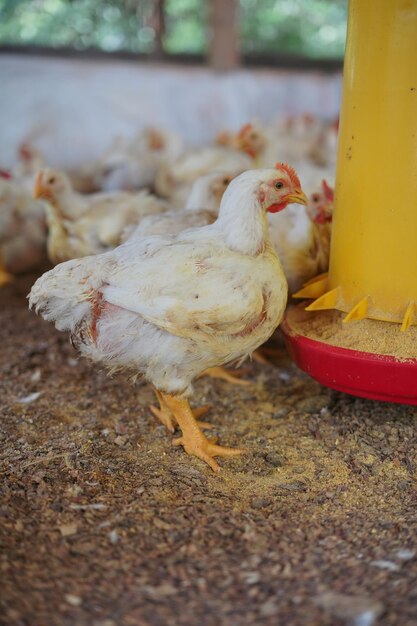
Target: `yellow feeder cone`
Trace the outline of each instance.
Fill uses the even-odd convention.
[[[349,319],[358,319],[356,306],[365,301],[359,313],[371,318],[400,323],[405,327],[417,319],[410,314],[410,301],[417,302],[417,0],[350,0],[341,115],[329,278],[326,292],[340,287],[336,308],[347,313]]]
[[[289,308],[281,326],[288,349],[297,365],[320,383],[343,392],[372,399],[417,405],[417,353],[413,346],[417,320],[417,0],[350,0],[335,196],[329,275],[307,285],[295,296],[312,299],[305,312],[299,307]],[[345,315],[321,313],[327,309],[342,311]],[[355,324],[353,328],[345,328],[351,323]],[[399,354],[400,344],[404,350]]]

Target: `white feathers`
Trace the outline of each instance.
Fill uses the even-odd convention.
[[[190,193],[192,184],[200,177],[215,171],[243,171],[253,166],[250,157],[243,153],[223,147],[208,147],[196,150],[191,150],[180,157],[172,163],[160,169],[155,181],[155,187],[158,194],[169,199],[174,206],[183,208]]]
[[[217,216],[222,196],[230,181],[241,172],[235,171],[231,172],[213,172],[197,179],[193,185],[184,210],[174,209],[160,214],[150,215],[141,220],[137,227],[126,230],[123,236],[123,240],[133,237],[137,238],[160,234],[177,234],[189,228],[193,228],[213,223]]]
[[[36,282],[30,295],[30,304],[48,320],[55,321],[57,328],[70,330],[81,353],[110,367],[128,367],[140,372],[159,389],[174,393],[182,393],[189,389],[193,378],[207,368],[247,356],[270,336],[280,321],[286,302],[286,282],[278,259],[268,241],[267,224],[264,212],[256,200],[256,189],[262,180],[277,176],[275,169],[254,172],[246,172],[232,182],[222,201],[219,220],[212,225],[186,231],[176,236],[156,236],[145,239],[132,239],[113,251],[105,254],[67,262],[56,267]]]
[[[57,266],[44,274],[36,281],[29,295],[29,307],[35,309],[36,313],[40,313],[45,320],[55,322],[56,329],[72,331],[90,311],[91,304],[89,297],[93,291],[99,288],[103,282],[101,273],[104,269],[106,264],[106,255],[100,255],[100,263],[96,263],[96,257],[87,257],[83,259],[70,260]]]
[[[49,187],[48,180],[53,180],[53,198],[47,198],[46,205],[46,211],[48,224],[48,238],[47,245],[49,258],[55,263],[92,254],[97,254],[113,248],[121,243],[122,234],[128,225],[135,225],[145,216],[161,212],[166,208],[165,202],[151,195],[146,191],[142,191],[135,194],[120,192],[104,194],[93,194],[86,196],[79,194],[72,189],[66,177],[58,173],[51,175],[50,171],[45,171],[43,175],[44,185]]]

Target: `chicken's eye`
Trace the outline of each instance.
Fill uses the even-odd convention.
[[[318,202],[319,202],[320,197],[316,194],[315,193],[312,197],[313,202],[317,203]]]
[[[50,177],[48,181],[48,184],[53,184],[55,181],[55,177]]]
[[[230,179],[228,178],[224,178],[222,182],[224,183],[222,184],[226,186],[229,185],[230,181]]]
[[[283,187],[283,183],[281,181],[277,181],[276,183],[275,181],[275,188],[277,189],[281,189]]]

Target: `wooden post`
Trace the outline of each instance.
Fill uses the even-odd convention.
[[[165,0],[153,0],[152,14],[151,19],[149,25],[153,27],[155,31],[155,48],[152,56],[158,59],[162,57],[164,52],[163,47],[163,39],[165,32],[165,17],[164,13],[165,9]]]
[[[237,0],[209,0],[211,14],[210,17],[211,30],[209,56],[209,64],[213,69],[222,71],[234,69],[239,66],[238,25],[238,4]]]

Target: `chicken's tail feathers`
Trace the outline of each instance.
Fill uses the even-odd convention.
[[[83,319],[90,312],[92,296],[103,283],[101,274],[98,270],[97,258],[92,256],[68,261],[60,264],[40,277],[33,286],[28,296],[30,309],[33,309],[47,321],[54,322],[57,329],[62,331],[67,330],[72,332]]]

